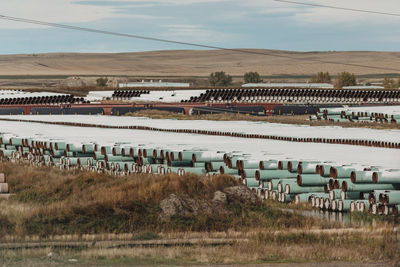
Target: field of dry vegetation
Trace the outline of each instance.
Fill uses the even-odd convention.
[[[229,188],[237,187],[238,181],[228,176],[217,176],[209,178],[192,175],[181,176],[171,175],[161,176],[146,174],[139,174],[123,177],[117,177],[104,174],[61,170],[6,162],[0,164],[0,172],[6,173],[13,194],[7,199],[0,199],[0,262],[7,265],[60,265],[71,264],[84,266],[89,265],[148,265],[163,264],[172,265],[274,263],[291,262],[303,263],[316,262],[344,262],[394,264],[400,260],[399,245],[390,223],[380,221],[373,227],[346,226],[282,211],[279,206],[272,202],[250,201],[228,194],[227,202],[216,212],[211,213],[199,210],[174,215],[168,220],[161,220],[161,202],[173,194],[179,197],[187,196],[200,203],[214,203],[215,191],[228,192]]]

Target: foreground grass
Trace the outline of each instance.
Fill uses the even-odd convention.
[[[192,175],[180,176],[172,175],[162,176],[137,174],[125,177],[117,177],[94,173],[68,171],[10,163],[0,163],[0,171],[7,173],[13,194],[8,200],[0,200],[0,263],[25,266],[71,265],[156,265],[235,264],[295,262],[299,263],[340,261],[363,263],[368,262],[395,263],[399,261],[398,244],[391,225],[381,225],[375,228],[355,228],[347,229],[342,226],[315,219],[281,211],[277,205],[271,202],[246,203],[236,199],[230,199],[227,205],[230,214],[201,214],[197,216],[175,216],[168,222],[161,222],[158,217],[160,212],[159,202],[170,194],[186,194],[195,199],[212,199],[214,192],[239,183],[228,175],[209,178]],[[7,249],[15,244],[19,249]]]
[[[329,262],[380,263],[387,266],[394,265],[400,260],[397,247],[398,243],[390,233],[382,233],[382,236],[378,237],[365,233],[337,234],[312,234],[304,232],[296,233],[282,233],[276,234],[267,232],[253,234],[245,241],[239,241],[230,245],[212,246],[201,244],[190,246],[141,246],[132,248],[128,247],[93,247],[81,249],[59,248],[51,248],[8,250],[1,251],[3,263],[16,263],[21,265],[62,265],[74,263],[74,265],[104,265],[108,266],[113,265],[121,266],[130,265],[189,265],[224,264],[292,263]]]
[[[146,110],[142,111],[132,112],[126,114],[126,116],[141,117],[148,117],[154,119],[166,119],[189,120],[204,120],[227,121],[257,121],[275,123],[279,123],[299,125],[320,126],[338,126],[346,128],[360,128],[383,129],[400,129],[400,124],[395,124],[367,123],[369,122],[362,123],[342,122],[320,121],[310,121],[308,115],[293,115],[287,116],[283,115],[279,116],[251,116],[240,114],[215,114],[193,115],[188,116],[183,114],[164,111],[152,110]]]
[[[172,194],[180,195],[185,194],[194,199],[211,200],[217,190],[222,191],[227,187],[236,185],[240,182],[229,176],[217,176],[209,178],[194,175],[178,176],[173,174],[164,176],[139,174],[123,177],[116,177],[103,174],[84,172],[63,171],[51,168],[26,166],[21,164],[0,163],[0,172],[6,172],[13,195],[7,200],[0,201],[0,234],[8,234],[23,237],[29,235],[37,235],[43,238],[53,235],[76,234],[124,233],[151,231],[156,232],[183,231],[224,231],[228,229],[247,230],[256,227],[273,228],[273,229],[294,227],[299,228],[311,227],[318,224],[317,220],[283,212],[267,203],[258,202],[254,204],[245,203],[238,199],[229,199],[226,209],[230,215],[223,213],[219,214],[179,215],[173,216],[169,222],[160,222],[159,215],[161,211],[159,202]]]

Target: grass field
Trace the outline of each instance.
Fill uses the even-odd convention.
[[[229,213],[176,216],[167,222],[159,220],[160,201],[172,193],[189,195],[192,199],[210,201],[214,192],[238,184],[237,180],[227,176],[209,178],[192,175],[180,176],[173,175],[161,176],[142,174],[120,177],[76,171],[66,171],[6,162],[0,164],[0,171],[7,174],[13,195],[8,200],[0,199],[0,263],[24,266],[63,265],[151,265],[245,264],[278,263],[342,262],[394,264],[400,260],[398,251],[399,243],[393,233],[393,224],[376,218],[375,226],[343,225],[281,211],[279,207],[288,207],[270,202],[249,203],[234,199],[228,200],[227,209]]]

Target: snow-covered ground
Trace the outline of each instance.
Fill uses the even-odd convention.
[[[9,98],[13,98],[32,97],[40,97],[51,96],[66,95],[61,93],[47,92],[29,92],[13,90],[0,90],[0,99]]]
[[[329,110],[344,111],[359,112],[382,113],[390,115],[395,114],[400,114],[400,106],[396,105],[392,106],[369,106],[353,107],[349,107],[343,108],[345,107],[335,108],[329,108]]]
[[[130,98],[130,101],[137,101],[160,102],[181,102],[181,100],[189,100],[193,96],[200,96],[201,93],[205,93],[207,90],[177,90],[173,91],[169,90],[168,91],[154,90],[147,94],[143,94],[139,97],[134,97]],[[98,101],[102,100],[106,98],[111,98],[114,91],[90,91],[87,96],[85,100],[94,101]]]
[[[57,122],[78,122],[92,124],[116,126],[144,126],[168,129],[196,129],[229,132],[270,135],[290,137],[307,138],[326,138],[349,139],[358,139],[375,141],[400,142],[400,130],[380,130],[361,128],[344,128],[337,126],[315,126],[282,124],[263,122],[239,121],[221,121],[199,120],[184,120],[162,119],[153,119],[141,117],[125,117],[93,115],[24,115],[13,116],[5,115],[0,117],[1,118],[24,120],[52,121]]]
[[[262,139],[253,139],[219,136],[212,136],[192,134],[159,132],[136,130],[92,128],[40,124],[36,123],[0,121],[0,133],[8,135],[17,135],[24,138],[29,137],[42,140],[63,140],[73,143],[95,142],[101,145],[111,145],[117,142],[124,143],[128,146],[142,146],[148,148],[161,148],[179,151],[186,149],[232,152],[257,160],[278,159],[286,159],[331,161],[337,164],[347,164],[369,166],[379,166],[383,168],[400,168],[400,149],[393,149],[331,144],[286,142]],[[68,121],[72,119],[79,121],[91,119],[95,124],[103,120],[102,124],[132,124],[136,121],[145,122],[149,119],[87,116],[49,116],[47,119]],[[212,127],[207,125],[208,121],[199,121],[197,126]],[[32,119],[34,116],[24,116],[20,118]],[[313,133],[318,130],[308,129],[308,133]],[[46,116],[38,116],[37,119],[44,119]],[[249,129],[247,124],[240,129]],[[188,121],[178,122],[186,125]],[[161,122],[153,119],[152,123]],[[163,122],[168,125],[169,120]],[[244,122],[235,122],[239,124]],[[195,127],[196,123],[191,125]]]

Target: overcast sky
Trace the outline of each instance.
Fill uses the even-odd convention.
[[[152,1],[134,0],[103,1],[96,0],[0,0],[0,14],[5,15],[119,32],[231,48],[260,48],[305,51],[358,50],[400,51],[400,17],[369,14],[323,8],[281,3],[269,0],[156,0]],[[0,20],[0,54],[56,52],[123,52],[174,49],[195,49],[191,47],[133,39],[60,29]],[[314,3],[400,14],[400,0],[324,0],[320,1],[304,0],[305,3]]]

